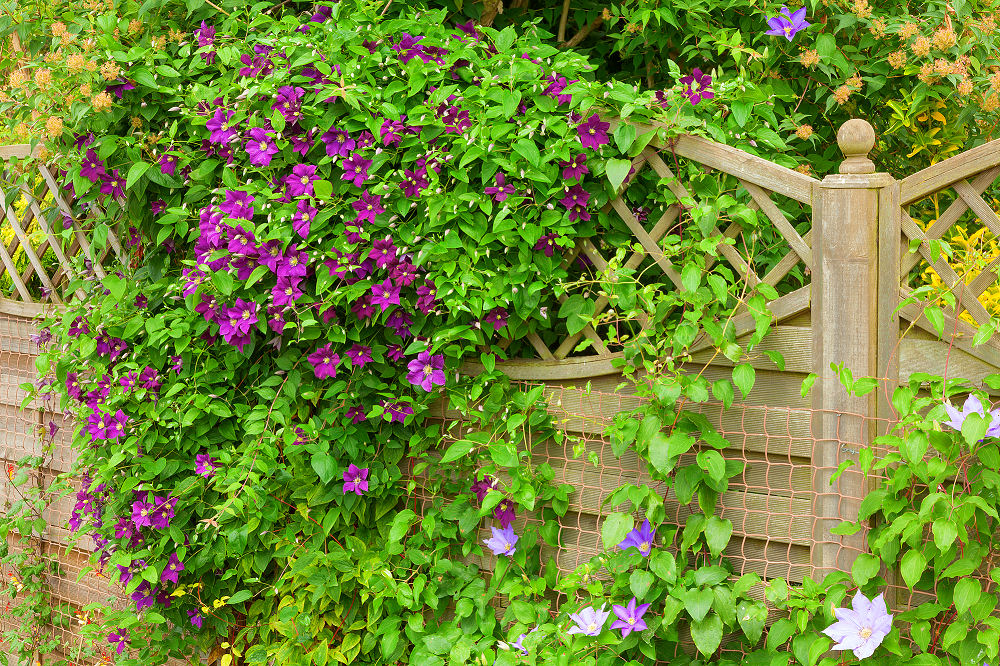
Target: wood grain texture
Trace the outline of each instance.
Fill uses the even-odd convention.
[[[961,153],[904,178],[900,182],[900,204],[905,206],[949,186],[958,181],[977,174],[1000,164],[1000,138]]]

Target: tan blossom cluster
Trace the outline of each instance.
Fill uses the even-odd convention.
[[[934,74],[934,63],[924,63],[921,67],[920,71],[918,74],[918,79],[923,82],[929,84],[934,82],[938,79]]]
[[[887,59],[890,66],[895,69],[899,69],[903,67],[906,61],[906,56],[905,51],[899,50],[889,54]]]
[[[869,29],[872,34],[877,38],[882,38],[885,34],[887,25],[885,20],[881,18],[876,18],[872,23]]]
[[[1000,91],[1000,70],[994,70],[990,75],[990,88],[995,91]]]
[[[602,13],[602,19],[606,21],[611,19],[611,14],[608,8],[604,6]]]
[[[45,124],[45,131],[50,138],[56,138],[60,137],[63,131],[63,123],[62,119],[56,116],[49,117]]]
[[[806,67],[813,67],[819,64],[819,56],[817,50],[811,49],[806,49],[800,54],[799,63]]]
[[[845,104],[849,99],[852,91],[850,87],[846,85],[841,85],[835,90],[833,95],[836,102],[841,105]]]
[[[185,35],[182,31],[172,28],[169,33],[170,40],[178,43],[183,40]]]
[[[1000,98],[996,93],[992,93],[982,100],[981,106],[984,111],[991,112],[996,111],[1000,106]]]
[[[859,74],[855,74],[855,75],[846,80],[845,84],[855,89],[860,90],[864,84],[862,79]]]
[[[804,175],[811,176],[812,174],[812,169],[810,164],[804,163],[795,167],[794,170]]]
[[[35,84],[40,87],[48,87],[52,82],[52,71],[46,68],[41,68],[36,70],[34,78]]]
[[[31,129],[27,124],[22,122],[23,123],[19,123],[15,129],[15,134],[21,141],[25,140],[29,137],[31,133]]]
[[[805,140],[809,139],[813,134],[813,130],[812,125],[804,124],[799,126],[796,130],[796,134],[800,139]]]
[[[142,128],[143,124],[143,119],[138,116],[132,116],[130,119],[130,123],[133,129],[137,130]]]
[[[641,25],[634,23],[627,23],[626,29],[629,33],[633,34],[641,30]]]
[[[103,91],[92,99],[92,105],[95,111],[100,112],[110,110],[112,103],[112,98],[107,92]]]
[[[51,29],[52,35],[57,38],[63,38],[68,34],[67,29],[65,24],[61,22],[56,22],[52,24]]]
[[[31,112],[31,117],[33,121],[37,121],[38,120],[42,117],[42,112],[37,109],[33,109]]]
[[[946,50],[956,45],[957,43],[957,37],[954,31],[950,28],[946,26],[935,31],[932,40],[934,47],[940,50]]]
[[[151,38],[151,46],[155,51],[159,51],[164,49],[166,44],[167,38],[166,36],[155,36]]]
[[[51,153],[46,146],[43,145],[38,148],[37,152],[37,156],[39,161],[44,162],[48,161],[51,156]]]
[[[43,56],[43,60],[47,63],[52,64],[61,60],[62,58],[62,52],[60,48],[55,51],[51,51],[47,53]]]
[[[901,40],[906,40],[918,33],[918,27],[916,23],[912,22],[905,22],[900,28],[898,33]]]
[[[973,82],[969,78],[965,77],[959,83],[956,88],[960,96],[960,101],[972,94],[974,87]]]
[[[128,30],[130,34],[139,34],[142,30],[142,22],[136,19],[129,21]]]
[[[120,69],[116,62],[110,61],[105,61],[100,68],[100,72],[104,79],[109,81],[117,79],[120,73]]]
[[[854,0],[852,11],[858,18],[865,19],[870,17],[872,13],[868,0]]]
[[[930,52],[931,42],[926,36],[921,35],[915,40],[911,46],[911,48],[914,54],[919,57],[925,56]]]
[[[96,43],[92,37],[83,41],[82,46],[85,52],[90,52],[94,47]]]
[[[66,60],[67,68],[71,74],[76,74],[83,71],[85,64],[85,59],[82,53],[71,53]]]
[[[13,89],[19,88],[28,81],[28,75],[23,70],[17,70],[12,71],[8,78],[8,85]]]
[[[85,83],[80,86],[79,91],[82,96],[87,97],[91,97],[91,87],[89,83]]]
[[[988,15],[981,19],[978,25],[980,31],[987,35],[992,34],[996,29],[996,23],[994,18],[992,15]]]

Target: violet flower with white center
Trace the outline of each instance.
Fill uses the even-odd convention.
[[[407,365],[409,372],[406,379],[413,385],[418,386],[429,393],[435,385],[446,385],[446,376],[444,370],[444,354],[432,355],[425,350],[419,353],[417,357]]]
[[[633,631],[641,631],[647,629],[647,623],[641,618],[651,605],[649,604],[642,604],[637,606],[637,600],[634,596],[627,606],[613,605],[612,609],[618,618],[611,626],[611,629],[622,629],[622,638],[626,637]]]
[[[822,632],[837,642],[830,650],[851,650],[858,659],[869,658],[890,632],[892,623],[892,615],[888,613],[882,593],[870,600],[862,594],[859,589],[852,601],[852,609],[836,608],[834,612],[837,621]]]
[[[256,166],[269,166],[274,155],[280,152],[269,131],[263,128],[253,128],[248,131],[245,149],[248,155],[250,163]]]
[[[592,637],[600,634],[606,621],[612,612],[606,610],[603,604],[600,610],[596,610],[592,607],[588,607],[581,609],[578,613],[569,615],[570,619],[576,624],[568,630],[568,634],[581,634]]]
[[[512,556],[516,551],[515,545],[519,538],[514,532],[512,526],[501,530],[491,526],[492,537],[488,539],[484,539],[483,543],[490,548],[495,556],[503,555]]]
[[[368,480],[369,472],[368,468],[360,468],[351,462],[348,469],[343,475],[344,482],[343,493],[353,492],[359,496],[368,491],[369,487]]]
[[[626,550],[631,547],[637,548],[643,557],[648,557],[652,548],[655,531],[651,527],[648,519],[643,522],[642,526],[629,532],[624,539],[618,546],[619,549]]]

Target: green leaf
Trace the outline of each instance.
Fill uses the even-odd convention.
[[[934,521],[932,528],[935,546],[943,553],[947,552],[952,546],[957,538],[958,532],[957,525],[952,521],[946,518],[941,518]]]
[[[931,631],[930,623],[926,621],[911,623],[910,630],[910,635],[914,642],[919,646],[921,650],[926,651],[930,643]]]
[[[733,523],[729,520],[724,520],[714,515],[709,517],[705,527],[705,537],[711,553],[713,557],[717,557],[725,548],[729,543],[733,530]]]
[[[675,556],[667,550],[657,549],[650,557],[649,561],[652,572],[662,580],[670,584],[674,583],[677,578],[677,566]]]
[[[127,175],[126,184],[126,189],[130,189],[151,166],[149,163],[141,162],[136,162],[131,166]]]
[[[982,593],[980,582],[973,578],[964,578],[958,581],[954,589],[953,601],[958,614],[964,613],[979,600]]]
[[[614,133],[614,138],[620,152],[624,154],[628,153],[636,136],[636,131],[635,126],[627,122],[623,122],[619,124]]]
[[[726,477],[726,462],[721,453],[715,450],[706,450],[697,453],[697,463],[702,469],[706,471],[711,479],[717,482],[723,481]]]
[[[317,180],[313,182],[314,195],[316,199],[327,200],[332,196],[332,184],[327,180]]]
[[[413,510],[409,509],[405,509],[400,511],[394,516],[387,540],[387,544],[399,548],[399,551],[394,548],[388,548],[391,554],[402,552],[402,548],[399,543],[409,530],[412,524],[417,520],[417,516]]]
[[[706,589],[689,588],[683,591],[684,598],[683,599],[685,608],[692,619],[696,622],[703,620],[706,616],[711,608],[714,597],[712,590]]]
[[[737,619],[741,628],[748,639],[751,645],[755,645],[759,640],[762,634],[767,618],[767,609],[762,603],[745,600],[740,600],[736,608]]]
[[[231,605],[235,605],[246,601],[251,598],[252,594],[249,590],[240,590],[234,594],[227,600],[227,604]]]
[[[455,442],[451,445],[442,457],[440,463],[447,463],[456,460],[465,456],[478,446],[478,443],[468,439],[464,439]]]
[[[678,457],[691,449],[696,441],[690,434],[682,433],[676,430],[666,437],[661,431],[654,434],[649,446],[648,455],[651,464],[661,473],[667,474],[675,467]]]
[[[681,281],[683,287],[685,291],[691,293],[695,292],[700,284],[702,273],[701,267],[693,263],[687,263],[682,270]]]
[[[784,645],[796,630],[795,624],[787,618],[781,618],[768,629],[767,642],[767,647],[774,651]]]
[[[631,161],[627,159],[608,159],[605,165],[606,171],[606,175],[615,192],[618,191],[631,169]]]
[[[736,366],[733,370],[733,382],[740,390],[744,398],[749,394],[755,382],[755,372],[753,367],[748,364],[743,364]]]
[[[810,373],[802,382],[801,389],[800,393],[803,398],[807,396],[813,385],[818,377],[817,373]]]
[[[512,442],[505,440],[492,442],[489,446],[489,450],[491,458],[497,465],[508,468],[517,467],[520,462],[517,450]]]
[[[721,617],[716,614],[712,614],[700,621],[692,622],[690,629],[692,638],[699,652],[707,656],[713,654],[718,648],[721,642],[723,631],[723,623]]]
[[[900,451],[904,458],[912,464],[921,462],[928,449],[929,442],[926,433],[915,431],[906,435],[900,445]]]
[[[537,144],[531,139],[524,138],[517,141],[513,146],[514,151],[528,161],[531,166],[538,168],[540,164],[540,154]]]
[[[746,101],[735,101],[730,105],[730,109],[734,118],[739,126],[741,127],[745,126],[750,114],[752,107],[752,102]]]
[[[933,328],[939,336],[943,336],[944,326],[944,315],[942,310],[940,307],[930,306],[924,307],[924,315]]]
[[[127,284],[125,279],[117,277],[117,275],[109,274],[102,281],[105,287],[111,291],[111,295],[115,301],[122,301],[125,293]]]
[[[311,465],[323,483],[327,483],[334,477],[336,468],[336,462],[328,453],[322,452],[314,453],[311,460]]]
[[[921,551],[917,550],[909,550],[902,558],[900,562],[900,571],[904,581],[909,588],[913,588],[920,579],[926,568],[927,560]]]
[[[870,580],[879,573],[881,562],[877,556],[867,553],[860,553],[852,566],[852,575],[856,583],[860,586],[864,586]]]
[[[636,598],[641,600],[645,597],[655,579],[653,575],[649,572],[641,569],[637,569],[630,575],[630,588]]]
[[[609,515],[604,521],[602,527],[602,540],[606,550],[610,550],[618,546],[629,532],[634,528],[634,520],[630,514],[620,513],[615,512]]]
[[[968,445],[972,447],[984,438],[989,427],[991,420],[983,417],[978,414],[973,413],[966,417],[963,422],[961,430],[963,437]]]

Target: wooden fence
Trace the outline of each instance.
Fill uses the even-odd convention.
[[[890,388],[918,372],[977,378],[1000,371],[1000,343],[994,338],[974,347],[975,323],[986,323],[991,315],[979,299],[996,284],[1000,252],[975,276],[963,275],[935,246],[958,226],[981,225],[1000,238],[1000,218],[982,196],[1000,174],[1000,141],[991,142],[899,180],[876,170],[867,156],[876,138],[868,122],[852,119],[841,128],[837,139],[845,157],[839,173],[816,179],[730,147],[686,135],[665,145],[655,139],[632,162],[637,172],[651,168],[672,195],[672,202],[641,222],[627,184],[608,206],[627,228],[634,246],[627,267],[655,266],[678,291],[684,288],[676,269],[657,243],[704,197],[678,177],[682,165],[695,163],[727,184],[726,192],[758,213],[784,248],[777,260],[762,266],[752,249],[757,232],[736,219],[716,231],[735,242],[718,246],[723,260],[741,276],[748,296],[765,284],[782,287],[782,293],[768,304],[776,325],[750,359],[757,377],[751,394],[728,409],[713,403],[697,406],[732,444],[724,454],[747,464],[720,502],[722,516],[734,521],[734,536],[727,552],[738,570],[797,581],[836,569],[847,570],[864,545],[864,534],[837,536],[829,531],[844,518],[854,518],[867,489],[863,476],[849,469],[831,484],[834,472],[891,422]],[[598,328],[589,327],[554,341],[530,334],[525,345],[534,355],[497,364],[514,380],[545,385],[550,410],[562,427],[601,459],[600,467],[573,455],[572,447],[543,443],[535,453],[556,470],[556,480],[576,486],[554,555],[561,570],[572,570],[599,550],[601,517],[614,510],[603,502],[622,483],[650,482],[645,465],[630,452],[616,459],[603,432],[615,414],[641,403],[614,365],[622,353],[609,346]],[[73,297],[64,290],[76,256],[90,252],[88,218],[75,209],[51,173],[42,166],[38,174],[69,227],[57,232],[38,204],[42,193],[27,193],[31,201],[19,218],[8,199],[0,200],[15,237],[0,252],[12,287],[0,306],[0,457],[7,466],[38,447],[36,430],[50,420],[49,412],[18,410],[24,394],[18,385],[34,380],[31,318]],[[67,575],[52,577],[57,596],[72,610],[114,591],[104,580],[78,583],[72,573],[84,563],[87,542],[64,555],[71,499],[64,498],[49,507],[50,526],[34,538],[48,556],[63,563]],[[957,295],[957,306],[942,308],[948,341],[941,340],[918,303],[905,304],[921,274],[931,270]],[[713,381],[731,376],[732,364],[704,342],[696,343],[690,367]],[[855,375],[884,378],[884,388],[859,399],[846,395],[830,365],[843,362]],[[600,238],[587,238],[566,253],[564,267],[580,258],[597,270],[606,268],[612,248]],[[54,453],[41,483],[70,468],[69,423],[57,433]],[[92,263],[97,276],[127,258],[112,229],[105,252]],[[744,311],[733,320],[739,335],[748,336],[755,330],[751,313]],[[668,493],[668,516],[681,521],[689,510]],[[812,391],[803,398],[800,384],[810,372],[819,375]],[[13,258],[19,246],[29,258],[27,269],[17,269]],[[79,641],[75,624],[62,631],[70,648]],[[0,508],[13,499],[13,488],[0,484]],[[32,296],[31,278],[45,288],[45,298]],[[4,157],[26,155],[26,147],[7,147]],[[35,243],[27,231],[33,220],[43,240]],[[596,299],[597,314],[607,313],[607,299]],[[438,416],[454,418],[441,404]],[[783,364],[767,353],[780,352]]]

